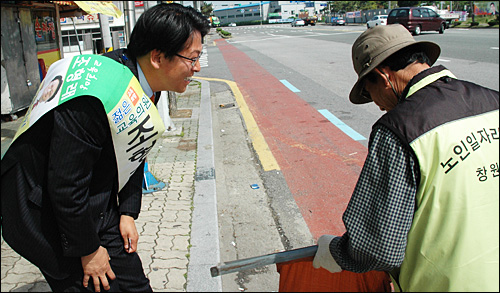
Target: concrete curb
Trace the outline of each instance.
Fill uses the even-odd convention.
[[[210,268],[220,262],[220,256],[217,211],[217,201],[216,194],[215,173],[214,152],[210,90],[209,82],[202,80],[197,80],[201,82],[201,95],[198,134],[197,153],[197,171],[195,177],[195,190],[193,200],[194,209],[192,215],[191,240],[190,259],[188,267],[187,284],[187,292],[222,292],[222,286],[221,277],[212,278],[210,272]]]

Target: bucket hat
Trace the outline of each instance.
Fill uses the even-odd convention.
[[[363,78],[390,56],[404,48],[414,46],[418,49],[426,53],[431,62],[432,66],[440,55],[440,47],[435,43],[427,41],[416,41],[408,30],[403,26],[399,24],[392,24],[390,25],[378,26],[368,29],[359,36],[352,46],[352,59],[354,68],[359,78],[351,90],[349,97],[350,101],[355,104],[363,104],[373,101],[367,92],[363,90],[364,86]]]

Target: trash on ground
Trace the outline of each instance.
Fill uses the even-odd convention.
[[[258,184],[252,184],[250,185],[252,189],[259,189],[259,188]]]
[[[219,107],[222,108],[227,108],[234,107],[235,105],[235,103],[230,103],[226,104],[220,104]]]

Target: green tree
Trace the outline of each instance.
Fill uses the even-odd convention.
[[[388,1],[371,1],[369,2],[373,2],[374,6],[373,10],[374,9],[384,9],[388,8],[389,4],[388,5]]]
[[[471,1],[453,1],[452,6],[450,9],[453,11],[468,11],[470,8]]]
[[[388,1],[328,1],[329,6],[332,13],[339,13],[341,14],[350,11],[367,10],[383,8],[388,8]]]
[[[421,1],[396,1],[398,2],[398,6],[401,7],[410,7],[419,6],[419,5]],[[430,5],[429,3],[426,4]]]
[[[359,1],[358,4],[358,9],[356,10],[367,10],[376,9],[378,8],[377,3],[377,2],[381,2],[379,1]]]
[[[356,1],[329,1],[330,9],[333,15],[338,13],[342,14],[348,11],[354,11],[354,2]]]
[[[212,15],[213,9],[212,3],[208,4],[207,5],[207,1],[206,3],[205,1],[201,7],[201,13],[206,16],[208,17]]]

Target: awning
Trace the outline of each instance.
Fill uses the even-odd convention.
[[[103,1],[74,1],[77,5],[85,11],[90,14],[96,13],[100,13],[105,15],[112,16],[116,18],[120,18],[122,14],[122,13],[110,0],[109,2]]]
[[[90,14],[99,13],[117,18],[121,18],[122,12],[110,1],[50,1],[61,6],[62,9],[65,6],[77,6],[87,13]]]

